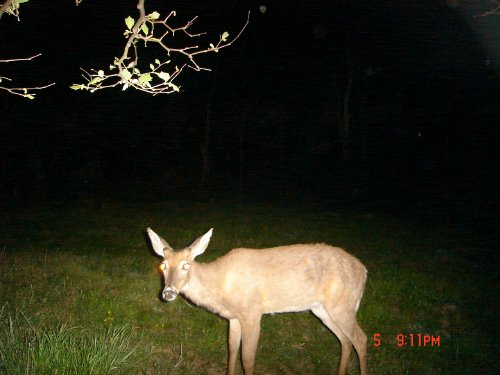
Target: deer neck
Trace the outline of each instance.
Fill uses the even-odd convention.
[[[216,313],[221,313],[220,302],[220,284],[219,280],[223,279],[223,275],[218,272],[216,262],[210,263],[192,263],[192,265],[189,282],[187,284],[183,289],[182,292],[189,300],[196,304],[204,307]]]

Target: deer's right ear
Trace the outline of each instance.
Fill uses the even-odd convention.
[[[153,249],[157,255],[158,255],[163,258],[164,258],[164,250],[166,249],[170,251],[172,251],[172,249],[168,243],[162,238],[154,232],[151,228],[147,228],[147,232],[151,242]]]

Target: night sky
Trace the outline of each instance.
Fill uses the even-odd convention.
[[[165,14],[175,8],[179,24],[200,15],[192,30],[208,32],[213,42],[222,32],[237,33],[251,10],[250,24],[236,44],[216,54],[201,57],[199,61],[213,72],[186,71],[180,79],[181,93],[153,97],[143,93],[115,89],[91,93],[70,91],[70,84],[83,82],[80,68],[106,68],[122,50],[125,17],[136,16],[135,1],[85,1],[77,8],[72,1],[44,2],[32,0],[21,8],[21,22],[5,15],[0,19],[1,59],[44,54],[36,61],[0,65],[1,74],[15,79],[15,85],[42,85],[56,81],[55,87],[39,92],[33,101],[0,92],[0,196],[3,202],[24,202],[37,199],[120,198],[136,195],[156,199],[183,196],[320,201],[333,205],[387,206],[388,200],[394,203],[430,200],[490,204],[495,201],[498,179],[498,56],[499,16],[477,17],[479,9],[452,7],[441,1],[296,1],[248,2],[146,1],[147,10]],[[346,96],[348,100],[349,138],[342,138],[341,130]],[[351,92],[346,95],[351,78]]]

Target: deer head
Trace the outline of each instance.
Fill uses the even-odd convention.
[[[213,230],[212,228],[205,234],[197,239],[188,247],[180,251],[174,251],[169,244],[152,230],[148,227],[147,232],[149,237],[154,251],[158,255],[164,259],[160,266],[164,278],[165,286],[162,292],[162,298],[166,301],[173,301],[177,297],[178,293],[188,286],[190,278],[191,268],[195,258],[206,250],[210,240]]]

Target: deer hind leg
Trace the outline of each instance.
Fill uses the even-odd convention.
[[[328,328],[336,335],[339,340],[341,344],[341,358],[338,373],[338,375],[344,375],[346,371],[348,360],[351,352],[352,346],[351,340],[346,336],[340,328],[331,318],[324,306],[320,305],[321,306],[315,307],[311,310],[325,325]]]
[[[367,337],[363,330],[360,327],[357,322],[355,322],[354,329],[354,345],[358,354],[359,359],[360,363],[360,371],[361,375],[368,375],[367,364]]]
[[[248,318],[248,317],[241,321],[242,333],[242,361],[245,375],[253,375],[254,369],[255,358],[260,332],[260,325],[261,315],[252,317]]]
[[[354,307],[351,309],[332,304],[325,306],[325,309],[333,322],[351,342],[354,346],[359,358],[360,368],[360,375],[367,375],[367,337],[356,321],[356,311]],[[344,374],[341,372],[342,367],[339,370],[339,374]],[[342,364],[343,357],[341,361]]]
[[[228,366],[228,370],[227,375],[235,375],[235,368],[236,360],[238,355],[241,339],[241,326],[240,322],[236,319],[231,319],[229,322],[229,332],[228,345],[229,353]]]

